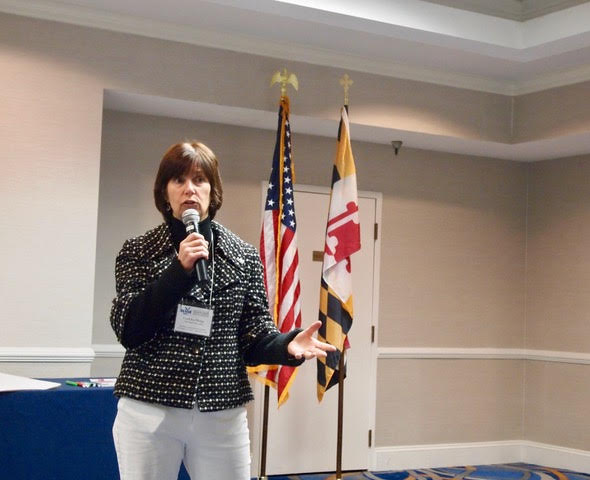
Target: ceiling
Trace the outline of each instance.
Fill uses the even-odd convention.
[[[16,14],[102,28],[316,64],[509,95],[518,95],[590,79],[590,0],[362,0],[168,0],[164,3],[160,0],[0,0],[0,11]],[[511,158],[520,145],[496,145],[502,157]],[[569,140],[563,144],[569,148],[587,148]],[[475,150],[484,155],[493,152],[481,149],[481,143]],[[413,144],[419,148],[430,142],[418,142]],[[464,146],[465,154],[471,149]],[[531,160],[537,153],[530,153]]]
[[[587,2],[587,0],[481,0],[425,0],[429,2],[488,15],[495,16],[512,20],[525,21]]]
[[[590,2],[577,0],[330,0],[134,0],[0,0],[0,11],[56,20],[241,51],[398,77],[511,95],[521,94],[590,79]],[[507,16],[526,17],[542,12],[550,12],[524,21],[502,18]]]

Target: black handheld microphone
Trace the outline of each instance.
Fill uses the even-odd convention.
[[[193,209],[188,209],[183,212],[182,216],[182,220],[185,226],[187,234],[194,233],[192,232],[199,233],[198,225],[200,220],[200,216],[197,210]],[[195,262],[195,266],[194,266],[198,283],[200,283],[208,281],[207,266],[206,259],[200,258]]]

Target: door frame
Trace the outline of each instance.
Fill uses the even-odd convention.
[[[370,347],[370,362],[367,373],[370,377],[370,390],[367,394],[370,423],[366,428],[372,431],[372,440],[368,452],[367,465],[369,469],[374,469],[376,464],[376,447],[375,442],[377,370],[378,350],[378,335],[380,276],[380,259],[382,231],[382,193],[359,190],[356,195],[360,198],[375,199],[375,221],[378,226],[378,234],[374,242],[373,273],[373,282],[371,324],[374,328],[374,339]],[[262,436],[263,402],[259,402],[256,408],[253,401],[249,407],[250,421],[251,454],[252,464],[251,470],[253,478],[258,478],[260,467],[260,455]],[[298,192],[330,195],[332,188],[301,184],[294,184],[294,191]],[[263,391],[264,387],[261,382],[251,378],[251,384],[258,399],[263,398]],[[261,181],[261,212],[264,212],[264,204],[268,187],[268,181]]]

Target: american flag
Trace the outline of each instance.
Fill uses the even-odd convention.
[[[291,135],[289,121],[289,98],[283,95],[280,103],[278,125],[272,168],[266,199],[260,243],[260,253],[264,268],[264,276],[269,302],[269,309],[278,328],[283,334],[301,326],[300,286],[299,277],[299,262],[297,244],[296,221],[294,198],[294,169],[291,154]],[[258,372],[259,377],[263,376],[265,383],[277,388],[278,402],[279,406],[287,400],[290,386],[297,372],[296,367],[282,366],[271,366]]]

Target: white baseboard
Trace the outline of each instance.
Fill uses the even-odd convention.
[[[377,447],[374,451],[374,461],[371,469],[375,471],[398,470],[439,467],[445,467],[465,465],[479,465],[520,462],[536,464],[544,466],[569,469],[581,472],[590,472],[590,451],[572,449],[558,446],[522,440],[512,440],[508,441],[463,443],[459,444],[447,444],[415,445],[388,447]]]
[[[524,441],[523,445],[526,456],[525,462],[530,463],[560,468],[569,469],[580,472],[590,473],[590,451],[574,449],[534,442]]]
[[[447,444],[414,445],[390,447],[375,447],[375,463],[373,468],[375,471],[413,469],[417,468],[444,467],[460,465],[490,464],[522,461],[522,442],[514,441],[486,442]]]

